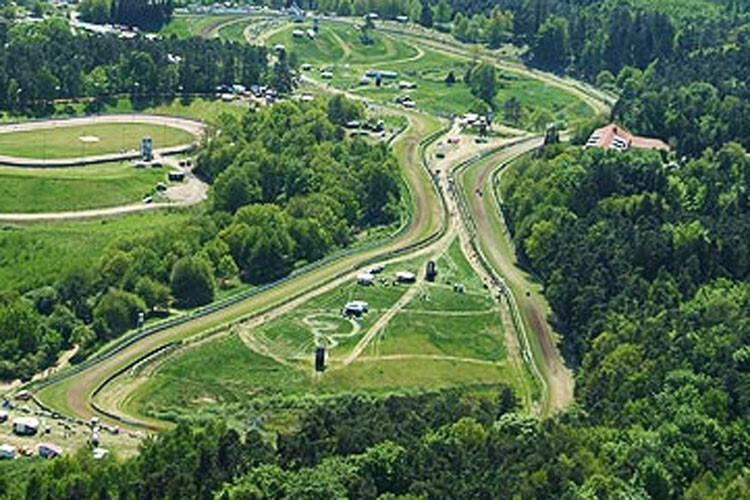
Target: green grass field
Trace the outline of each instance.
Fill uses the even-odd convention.
[[[351,26],[333,22],[321,22],[319,36],[314,40],[292,37],[292,30],[307,29],[306,25],[290,25],[269,38],[267,46],[280,43],[296,54],[300,62],[313,64],[313,68],[307,75],[336,88],[348,90],[379,102],[392,102],[398,96],[408,95],[416,102],[417,108],[430,114],[447,115],[461,114],[471,110],[477,100],[463,81],[463,77],[472,65],[470,61],[426,48],[421,49],[421,53],[412,45],[396,38],[384,35],[376,31],[371,34],[374,42],[371,46],[362,44],[357,31]],[[501,110],[504,102],[514,96],[520,101],[523,109],[521,126],[530,127],[533,113],[539,110],[549,111],[557,119],[565,122],[591,115],[592,111],[585,103],[557,87],[504,70],[499,72],[499,83],[495,101],[496,108]],[[398,77],[392,80],[383,80],[381,87],[375,87],[375,81],[370,81],[369,85],[360,85],[360,81],[367,70],[374,68],[398,72]],[[403,90],[398,87],[401,80],[418,84],[415,90]],[[321,80],[319,71],[323,68],[333,71],[332,80]],[[452,71],[457,82],[449,88],[445,83],[445,78]]]
[[[403,42],[376,32],[369,33],[373,43],[369,44],[362,43],[359,32],[349,25],[344,25],[339,23],[321,22],[319,32],[314,40],[309,39],[306,35],[300,38],[293,37],[293,30],[301,30],[306,31],[313,26],[309,23],[291,25],[268,38],[267,45],[283,44],[290,51],[295,53],[300,61],[315,64],[331,65],[362,64],[373,64],[400,60],[416,56],[418,52],[415,48]]]
[[[190,211],[182,211],[139,214],[110,219],[16,226],[12,225],[0,225],[0,282],[2,290],[19,289],[28,289],[52,283],[57,279],[73,269],[92,268],[98,261],[106,248],[118,239],[130,239],[162,232],[177,227],[188,218]]]
[[[244,17],[244,15],[230,14],[228,15],[176,15],[159,33],[164,36],[174,36],[178,38],[189,38],[193,36],[207,36],[218,26],[226,22]]]
[[[52,159],[82,157],[114,153],[126,150],[137,150],[142,137],[147,136],[153,137],[154,148],[161,148],[187,144],[196,140],[191,134],[183,130],[172,127],[143,123],[100,123],[100,124],[66,126],[0,134],[0,154],[25,158]],[[96,142],[86,142],[86,137],[96,138]]]
[[[135,414],[161,415],[179,413],[217,404],[256,403],[272,399],[356,391],[389,392],[403,390],[419,390],[469,384],[508,382],[515,385],[522,384],[523,374],[517,374],[507,361],[502,322],[494,303],[469,265],[456,242],[438,260],[439,278],[435,284],[422,282],[412,285],[387,286],[379,281],[375,286],[365,287],[350,283],[312,299],[296,309],[247,332],[241,330],[184,349],[158,368],[124,405]],[[409,287],[419,287],[416,297],[395,317],[354,362],[345,366],[342,361],[370,327],[392,307]],[[338,344],[328,350],[329,369],[321,376],[313,373],[312,364],[315,347],[314,328],[322,327]],[[367,300],[371,311],[358,322],[362,330],[347,338],[353,331],[351,323],[340,316],[341,307],[349,300]],[[427,259],[423,257],[389,265],[379,277],[391,279],[395,271],[404,269],[421,272]],[[242,337],[248,334],[267,352],[285,360],[283,364],[248,347]],[[435,309],[425,304],[424,297],[441,295],[441,302],[453,302],[447,310]],[[465,294],[454,292],[446,282],[460,282],[468,288]]]
[[[135,169],[130,162],[116,162],[88,166],[61,168],[34,168],[0,167],[0,213],[32,213],[79,210],[106,207],[139,202],[144,195],[152,193],[157,182],[166,181],[166,169]]]

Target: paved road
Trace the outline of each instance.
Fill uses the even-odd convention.
[[[31,121],[0,125],[0,134],[63,127],[118,123],[143,123],[170,127],[183,130],[193,135],[197,139],[193,143],[164,148],[155,149],[155,153],[162,156],[181,153],[189,150],[195,146],[205,129],[205,124],[199,121],[171,116],[140,114],[128,114],[98,115],[93,116],[37,121]],[[0,164],[22,167],[36,167],[34,168],[77,166],[89,164],[135,159],[140,156],[137,149],[125,152],[69,158],[49,159],[27,158],[4,155],[0,155]]]

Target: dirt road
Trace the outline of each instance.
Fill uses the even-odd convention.
[[[41,390],[39,396],[46,403],[62,412],[86,418],[96,414],[91,404],[92,393],[113,374],[127,367],[144,355],[163,345],[233,322],[242,322],[251,317],[257,317],[294,299],[305,295],[331,281],[338,279],[376,258],[404,248],[408,248],[439,233],[443,225],[441,203],[421,163],[419,148],[420,140],[439,128],[439,122],[414,113],[407,114],[411,125],[393,145],[402,161],[402,172],[409,188],[415,215],[407,231],[393,241],[382,246],[347,255],[283,282],[263,292],[212,313],[205,315],[146,337],[97,362],[87,369]]]
[[[554,412],[564,408],[573,401],[574,382],[571,372],[567,369],[557,348],[555,336],[548,323],[549,307],[542,293],[541,287],[517,265],[515,250],[498,204],[493,194],[492,174],[519,156],[541,146],[541,138],[524,142],[486,158],[459,177],[464,187],[464,193],[467,193],[467,202],[476,226],[476,233],[483,253],[489,262],[503,277],[507,286],[511,289],[515,302],[523,319],[526,329],[533,334],[529,339],[532,350],[536,347],[543,363],[539,368],[547,386],[547,411]]]

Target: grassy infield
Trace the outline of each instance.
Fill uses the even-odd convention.
[[[185,412],[216,411],[215,406],[254,399],[255,404],[261,406],[278,398],[308,394],[333,394],[347,391],[390,392],[396,390],[413,390],[468,384],[507,382],[514,384],[522,383],[517,374],[505,361],[504,332],[494,304],[465,259],[458,245],[456,241],[438,261],[439,276],[436,284],[418,283],[419,293],[380,333],[359,359],[345,367],[341,362],[369,327],[406,292],[406,286],[387,286],[380,283],[366,288],[352,283],[312,299],[301,307],[249,332],[277,356],[286,359],[286,366],[248,349],[236,333],[188,349],[161,366],[128,400],[126,409],[133,414],[165,411],[172,414]],[[332,332],[347,333],[352,330],[349,322],[341,318],[339,312],[345,302],[352,299],[367,300],[371,311],[360,321],[362,331],[350,339],[340,338],[337,346],[329,350],[328,372],[317,377],[311,368],[314,350],[313,334],[305,319],[317,318],[330,323]],[[383,277],[403,269],[421,272],[425,259],[417,259],[387,268]],[[455,293],[450,285],[456,282],[464,283],[467,291],[463,294]]]
[[[250,351],[235,334],[190,348],[165,364],[127,401],[129,411],[194,410],[210,404],[311,393],[327,394],[351,390],[385,391],[504,381],[519,386],[524,378],[507,363],[502,326],[492,303],[455,243],[439,261],[440,276],[437,284],[417,284],[422,290],[381,332],[358,360],[342,369],[336,366],[375,319],[400,298],[405,288],[376,286],[362,291],[353,284],[311,300],[304,306],[252,332],[276,353],[288,359],[289,367]],[[415,49],[398,41],[375,34],[376,44],[363,47],[348,27],[324,24],[316,42],[293,42],[290,29],[273,36],[269,44],[281,42],[296,49],[302,62],[321,63],[335,61],[333,86],[350,87],[371,64],[398,71],[420,86],[412,93],[420,108],[436,113],[466,112],[473,99],[462,82],[447,92],[441,80],[451,68],[460,80],[467,64],[429,51],[417,61],[386,64],[417,55]],[[177,222],[188,215],[174,213],[141,215],[113,220],[36,226],[21,229],[8,228],[0,233],[0,280],[8,285],[31,284],[37,276],[47,281],[60,271],[60,262],[79,265],[95,261],[111,240],[147,229],[154,232]],[[343,303],[352,297],[369,301],[373,309],[363,321],[363,330],[354,338],[342,341],[331,353],[331,370],[321,377],[312,376],[312,332],[302,320],[311,315],[321,315],[339,332],[350,331],[350,324],[335,317]],[[499,92],[499,102],[514,94],[525,104],[542,106],[562,114],[586,108],[566,94],[538,82],[508,76],[508,84]],[[223,110],[241,112],[239,108],[199,100],[187,107],[177,104],[153,110],[213,119]],[[371,87],[358,91],[375,99],[388,100],[399,92],[391,88],[375,89]],[[468,289],[463,296],[452,291],[450,283],[462,281]],[[223,29],[235,36],[244,25],[239,23]],[[414,261],[407,264],[421,272],[425,261]],[[198,29],[195,19],[179,29]],[[381,359],[394,354],[406,359]],[[22,268],[24,276],[16,274]]]

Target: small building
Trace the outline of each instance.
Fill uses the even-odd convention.
[[[596,130],[592,133],[584,147],[586,149],[594,147],[595,148],[609,149],[619,151],[625,151],[632,149],[654,150],[668,152],[670,149],[669,145],[660,139],[656,138],[643,137],[634,135],[619,125],[613,123]]]
[[[95,460],[101,460],[106,457],[109,453],[109,450],[102,448],[98,447],[93,449],[92,455]]]
[[[312,65],[308,63],[305,63],[300,66],[301,70],[306,71],[308,71],[312,69]]]
[[[0,423],[3,423],[7,421],[9,417],[9,416],[8,412],[4,410],[0,410]]]
[[[63,450],[59,446],[49,443],[40,443],[37,448],[39,455],[43,458],[50,459],[55,458],[61,455]]]
[[[171,182],[180,182],[184,181],[185,177],[185,173],[182,171],[170,171],[168,174],[168,180]]]
[[[11,460],[15,458],[16,450],[14,446],[7,444],[2,444],[0,447],[0,459],[11,459]]]
[[[436,158],[445,158],[445,145],[441,143],[439,143],[436,147],[436,152],[435,154]]]
[[[400,271],[396,273],[396,281],[399,283],[414,283],[416,280],[416,276],[414,273],[406,271]]]
[[[276,52],[284,52],[285,50],[285,46],[282,44],[276,44],[275,46],[274,44],[273,50]]]
[[[417,84],[416,82],[406,81],[403,80],[398,83],[399,89],[406,90],[410,90],[415,89],[417,88]]]
[[[21,401],[26,401],[30,400],[32,396],[29,390],[20,390],[14,397],[15,399]]]
[[[141,160],[147,162],[151,161],[153,158],[153,142],[151,137],[146,136],[141,139],[140,146],[140,152]]]
[[[316,37],[316,32],[312,29],[308,29],[306,32],[307,35],[309,39],[314,40]]]
[[[398,22],[403,24],[408,23],[409,19],[408,16],[404,15],[398,15],[400,16],[396,16],[395,20]]]
[[[411,109],[415,107],[417,105],[416,104],[413,100],[409,99],[408,99],[401,101],[402,106],[403,106],[406,108]]]
[[[373,275],[381,273],[385,268],[385,266],[381,264],[379,264],[371,267],[368,272]]]
[[[156,191],[161,192],[163,192],[167,190],[167,186],[166,184],[162,182],[158,182],[155,187]]]
[[[13,433],[17,435],[26,436],[35,435],[38,431],[40,423],[38,419],[31,417],[19,417],[14,419],[12,424],[13,428]]]
[[[369,273],[361,273],[357,275],[356,279],[358,284],[361,285],[365,286],[369,286],[374,284],[375,277],[373,274]]]
[[[292,36],[295,38],[303,38],[305,34],[303,30],[297,29],[295,29],[294,31],[293,29]]]
[[[321,74],[321,78],[325,79],[329,79],[329,80],[333,78],[333,73],[330,71],[323,71]]]
[[[361,301],[353,301],[346,304],[343,310],[343,314],[348,317],[360,317],[368,312],[369,306],[367,302]]]
[[[360,127],[360,122],[356,120],[351,120],[345,123],[345,128],[351,129],[355,129]]]
[[[434,282],[437,275],[437,269],[436,264],[433,260],[429,260],[426,266],[425,279],[429,282]]]
[[[379,14],[375,12],[370,12],[364,16],[365,19],[376,20],[380,19],[379,18]]]

